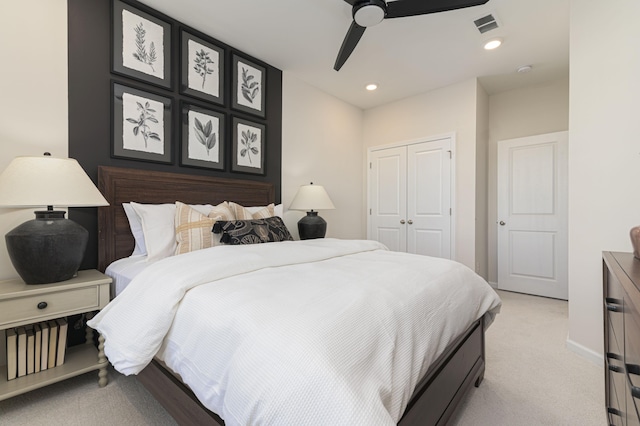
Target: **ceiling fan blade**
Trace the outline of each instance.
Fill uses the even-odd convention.
[[[352,6],[359,0],[343,0]]]
[[[359,25],[354,21],[353,21],[342,44],[335,63],[334,68],[337,71],[339,71],[351,54],[362,36],[366,28]]]
[[[441,12],[475,6],[482,5],[490,0],[433,0],[429,1],[421,0],[397,0],[387,3],[387,11],[386,18],[394,18],[421,15]]]

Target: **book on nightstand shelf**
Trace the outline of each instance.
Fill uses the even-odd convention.
[[[34,372],[39,372],[41,368],[41,356],[42,338],[42,334],[41,329],[39,324],[34,324],[35,341],[34,362],[34,368],[35,368]]]
[[[18,339],[18,356],[17,363],[18,367],[17,372],[17,376],[20,377],[25,376],[27,371],[27,342],[26,329],[23,327],[17,327],[16,331]]]
[[[49,350],[48,359],[48,368],[52,368],[56,366],[57,349],[56,344],[57,346],[58,332],[58,325],[56,321],[52,320],[48,321],[49,329],[49,345],[48,352]]]
[[[66,318],[61,318],[56,320],[59,329],[58,336],[57,349],[56,366],[61,366],[64,362],[66,347],[67,334],[68,324]]]
[[[41,368],[40,366],[41,371],[48,369],[48,358],[49,336],[49,326],[47,322],[41,322],[40,325],[42,337],[41,344]]]
[[[27,357],[27,374],[33,374],[35,371],[35,358],[34,360],[35,352],[35,335],[34,331],[33,326],[26,327],[27,351],[26,353]]]
[[[15,329],[6,329],[6,339],[7,361],[7,380],[11,380],[17,378],[17,335]]]

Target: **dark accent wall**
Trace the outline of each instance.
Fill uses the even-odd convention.
[[[155,15],[172,24],[171,65],[172,90],[164,89],[111,73],[111,0],[68,0],[68,58],[69,157],[77,159],[96,184],[98,166],[102,165],[260,181],[274,183],[276,191],[276,202],[280,202],[281,194],[282,78],[280,70],[215,39],[215,43],[225,49],[225,75],[231,76],[232,53],[236,53],[266,68],[266,120],[231,109],[231,84],[225,84],[225,106],[210,104],[211,109],[226,113],[225,161],[226,171],[215,171],[179,166],[180,144],[179,107],[181,99],[206,106],[205,102],[180,94],[180,67],[179,34],[181,27],[204,39],[213,37],[195,30],[138,2],[126,1],[131,5],[145,12]],[[111,81],[120,82],[131,86],[173,98],[172,136],[172,165],[112,158],[111,153]],[[265,149],[266,155],[264,176],[249,175],[230,172],[231,160],[231,115],[266,125]],[[86,254],[81,269],[97,267],[97,208],[77,208],[71,209],[68,216],[89,230],[89,241]]]

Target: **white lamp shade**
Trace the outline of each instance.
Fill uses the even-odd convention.
[[[68,158],[56,158],[48,156],[40,157],[18,157],[13,160],[0,176],[0,207],[9,207],[14,208],[47,206],[70,207],[82,207],[105,206],[109,204],[76,160]]]
[[[306,211],[315,210],[322,210],[335,209],[335,207],[323,186],[311,184],[301,186],[295,196],[289,208],[292,210],[302,210]]]

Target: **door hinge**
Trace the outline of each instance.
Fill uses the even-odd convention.
[[[449,211],[450,217],[452,214],[452,208],[450,208]]]
[[[371,207],[369,210],[369,214],[372,215],[372,210]]]
[[[452,159],[452,151],[450,150],[447,151],[449,154],[450,159]]]
[[[370,163],[369,166],[370,164],[370,169],[372,169],[372,162],[370,162]]]

